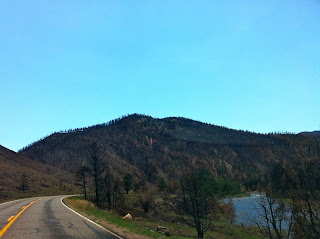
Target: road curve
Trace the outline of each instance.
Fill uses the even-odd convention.
[[[61,199],[65,196],[55,196],[49,197],[33,198],[18,200],[2,204],[0,204],[0,239],[35,239],[52,238],[56,239],[75,238],[104,239],[119,239],[107,231],[101,228],[73,212],[66,207],[61,203]]]

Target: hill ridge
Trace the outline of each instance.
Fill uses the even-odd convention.
[[[213,172],[218,177],[228,177],[236,179],[249,187],[261,183],[263,176],[272,166],[283,160],[292,161],[302,157],[317,157],[319,141],[307,135],[279,134],[260,134],[213,125],[181,117],[169,117],[160,119],[139,114],[127,115],[106,123],[84,128],[80,128],[62,133],[55,133],[31,145],[20,152],[34,160],[46,163],[70,172],[74,172],[81,162],[87,160],[90,145],[93,140],[97,141],[100,146],[104,158],[118,175],[125,173],[130,173],[151,182],[156,182],[159,177],[165,177],[168,181],[173,180],[177,173],[177,169],[194,161]]]

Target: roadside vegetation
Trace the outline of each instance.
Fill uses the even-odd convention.
[[[145,214],[140,210],[138,209],[130,211],[133,216],[133,220],[124,220],[122,216],[126,215],[111,210],[98,208],[91,202],[83,199],[83,197],[74,196],[74,197],[65,198],[64,201],[66,204],[80,213],[95,221],[109,229],[127,238],[163,238],[167,236],[157,231],[158,226],[167,228],[171,236],[168,238],[179,239],[184,239],[197,238],[197,230],[183,223],[176,214],[169,211],[163,212],[161,216],[154,216],[155,205],[151,213]],[[223,239],[240,238],[256,239],[263,238],[256,227],[246,228],[229,223],[227,219],[222,214],[215,221],[215,226],[206,232],[204,238],[219,238]],[[139,195],[131,191],[128,195],[124,195],[126,202],[138,205],[139,203]],[[158,194],[155,201],[159,205],[160,198]],[[134,216],[136,212],[138,216]],[[175,197],[171,195],[170,197]]]
[[[256,222],[256,227],[246,228],[235,225],[235,211],[231,199],[226,204],[219,199],[244,193],[243,186],[238,182],[229,178],[217,176],[206,168],[195,163],[185,164],[170,175],[157,176],[157,180],[150,174],[145,174],[139,177],[127,173],[123,175],[114,174],[112,168],[101,154],[101,146],[93,140],[89,153],[88,160],[83,163],[76,174],[78,186],[82,187],[83,195],[89,201],[83,201],[78,198],[73,198],[74,207],[97,220],[102,220],[126,229],[130,233],[142,234],[149,237],[159,237],[163,235],[179,238],[187,237],[210,238],[256,238],[285,239],[290,238],[299,239],[320,238],[320,214],[319,205],[320,199],[319,195],[320,169],[318,162],[320,152],[316,151],[315,157],[303,160],[296,160],[294,165],[285,160],[274,166],[272,170],[266,173],[262,183],[256,186],[267,195],[260,201],[261,215],[262,220]],[[129,221],[122,220],[124,215],[128,216]]]
[[[98,142],[92,142],[88,160],[81,165],[75,175],[77,184],[82,188],[82,196],[68,198],[64,201],[70,206],[112,230],[129,238],[139,238],[143,235],[147,238],[157,238],[167,236],[175,238],[261,238],[257,227],[245,228],[234,224],[236,215],[232,201],[225,203],[220,201],[221,198],[244,194],[243,189],[239,183],[233,180],[224,178],[218,178],[205,168],[194,165],[190,165],[177,170],[175,177],[171,176],[171,181],[164,177],[158,177],[157,181],[153,183],[144,178],[137,178],[127,173],[121,177],[112,173],[112,167],[101,157]],[[122,217],[128,216],[127,220]]]

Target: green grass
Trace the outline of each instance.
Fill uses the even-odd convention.
[[[155,238],[162,236],[163,235],[156,232],[153,232],[147,229],[146,229],[139,225],[134,221],[126,221],[119,217],[109,212],[94,208],[93,207],[90,211],[89,209],[89,215],[96,217],[94,218],[102,219],[118,226],[118,227],[122,227],[127,229],[130,231],[140,234],[146,235]]]
[[[152,218],[147,218],[149,219],[142,218],[138,220],[128,221],[123,220],[122,217],[116,215],[111,212],[94,207],[93,204],[85,200],[78,196],[72,196],[74,197],[65,198],[64,202],[70,206],[90,217],[95,219],[95,221],[105,221],[117,226],[119,228],[121,228],[129,234],[132,233],[146,236],[150,238],[167,238],[162,234],[156,232],[157,225],[160,225],[168,228],[171,234],[170,238],[175,239],[184,239],[197,238],[197,234],[195,229],[182,224],[173,223],[166,221],[162,221]],[[264,238],[259,235],[257,228],[242,228],[239,226],[221,221],[214,222],[213,230],[205,232],[205,238],[233,239],[234,238],[259,239]]]
[[[158,238],[162,236],[164,236],[163,235],[157,232],[151,230],[147,228],[142,225],[139,225],[137,221],[127,221],[116,215],[111,212],[104,210],[96,208],[90,203],[87,201],[83,200],[78,196],[72,196],[74,197],[67,198],[63,201],[79,211],[80,211],[86,214],[95,218],[95,220],[103,220],[115,225],[118,227],[121,227],[126,229],[130,232],[131,232],[147,236],[153,238]]]

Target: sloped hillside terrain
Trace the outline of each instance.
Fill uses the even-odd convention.
[[[305,135],[317,137],[320,137],[320,131],[315,131],[311,132],[302,132],[300,133],[301,135]]]
[[[65,194],[71,190],[72,192],[72,182],[73,178],[72,174],[52,166],[43,164],[30,159],[23,155],[18,154],[4,147],[0,146],[0,201],[4,201],[10,199],[14,199],[24,197],[46,195]],[[21,176],[25,173],[28,187],[24,192],[19,188],[21,183]]]
[[[20,153],[34,160],[40,161],[73,173],[78,167],[90,157],[89,152],[90,145],[94,139],[100,145],[101,155],[109,164],[114,172],[119,175],[129,173],[139,178],[143,178],[151,182],[156,182],[159,177],[163,177],[168,181],[175,179],[180,168],[192,163],[208,169],[218,177],[226,177],[235,179],[242,183],[247,189],[255,189],[257,185],[262,183],[267,171],[271,169],[273,165],[283,160],[293,161],[306,157],[319,157],[319,150],[320,138],[303,134],[294,135],[274,134],[258,134],[250,132],[230,129],[218,126],[203,123],[184,118],[171,118],[157,119],[147,116],[134,114],[100,125],[55,133],[23,149]]]

